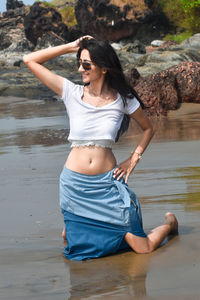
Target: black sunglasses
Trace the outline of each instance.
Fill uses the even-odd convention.
[[[77,66],[79,70],[80,64],[82,66],[84,70],[91,70],[91,65],[95,65],[93,63],[88,61],[84,61],[82,62],[81,60],[77,60]]]

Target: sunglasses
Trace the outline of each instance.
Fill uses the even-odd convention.
[[[83,62],[80,60],[77,61],[77,66],[79,70],[80,64],[82,66],[84,70],[91,70],[91,66],[94,65],[92,62],[87,61],[83,61]]]

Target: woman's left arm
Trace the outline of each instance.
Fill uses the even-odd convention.
[[[126,160],[118,165],[118,166],[114,171],[114,177],[117,177],[117,181],[118,180],[123,176],[125,176],[125,182],[127,183],[130,175],[134,169],[139,160],[140,160],[143,153],[149,144],[154,134],[154,131],[150,121],[149,120],[143,111],[141,107],[139,107],[134,113],[129,116],[134,119],[135,119],[138,124],[142,128],[143,132],[142,136],[135,150],[132,152],[130,157]]]

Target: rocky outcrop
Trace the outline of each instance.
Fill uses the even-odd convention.
[[[134,87],[145,106],[146,114],[153,115],[166,115],[168,110],[174,110],[178,108],[178,104],[184,102],[189,102],[200,103],[200,63],[196,62],[183,62],[164,71],[156,74],[150,75],[146,77],[141,77],[135,68],[133,69],[130,75],[130,84]]]
[[[186,48],[190,48],[198,50],[200,50],[200,33],[198,33],[189,38],[183,41],[180,45],[181,47]]]
[[[56,9],[41,2],[36,2],[31,6],[24,6],[23,1],[13,0],[7,0],[7,6],[8,10],[0,17],[0,51],[7,48],[17,41],[21,43],[19,51],[32,49],[32,45],[38,48],[47,45],[56,45],[60,42],[65,42],[73,40],[84,34],[90,34],[106,40],[117,41],[123,39],[126,44],[128,43],[125,38],[133,39],[128,41],[134,43],[139,40],[147,45],[153,39],[161,37],[167,25],[167,21],[164,17],[160,17],[160,13],[154,12],[151,8],[154,0],[138,0],[138,2],[118,0],[106,0],[102,1],[90,0],[80,0],[76,2],[75,8],[78,25],[68,28],[62,19],[61,15]],[[144,53],[144,49],[141,50],[141,45],[135,45],[135,50],[138,53]],[[66,1],[65,5],[72,5],[70,1]],[[16,45],[12,48],[17,51]],[[164,27],[160,26],[163,22]]]
[[[179,46],[176,46],[172,47],[160,49],[156,51],[150,52],[135,59],[134,63],[134,67],[138,69],[138,70],[142,76],[146,76],[151,74],[153,73],[157,73],[161,71],[169,68],[175,65],[177,65],[185,61],[196,62],[200,62],[200,52],[199,52],[194,49],[186,49],[182,48]]]
[[[24,5],[23,1],[13,0],[7,0],[6,7],[7,10],[11,10],[12,8],[12,10],[20,7],[23,7]]]
[[[161,23],[165,21],[167,24],[166,18],[158,18],[155,14],[151,9],[151,7],[154,1],[149,1],[141,0],[137,1],[109,0],[104,1],[88,0],[78,0],[75,9],[76,17],[79,27],[83,34],[88,34],[97,36],[102,39],[106,39],[110,41],[118,41],[122,39],[136,35],[140,28],[144,24],[148,24],[147,29],[150,25],[156,27],[155,19]],[[147,30],[144,34],[147,35]],[[158,34],[159,36],[159,30],[157,30]]]
[[[69,34],[67,26],[62,22],[62,18],[60,14],[54,8],[50,7],[46,7],[41,3],[37,2],[31,6],[30,11],[25,17],[24,20],[24,24],[25,32],[27,39],[33,43],[35,46],[39,37],[42,37],[42,35],[48,32],[53,34],[55,35],[63,41],[67,41],[69,36]]]
[[[146,53],[146,49],[145,45],[138,40],[135,40],[133,43],[129,43],[123,47],[123,51],[135,53],[140,54],[144,54]]]
[[[24,25],[23,21],[26,14],[26,10],[25,6],[20,7],[22,8],[17,8],[13,10],[9,10],[6,12],[4,12],[0,18],[0,50],[5,50],[6,48],[7,52],[17,51],[22,52],[27,50],[31,51],[34,47],[26,38],[24,30]]]
[[[35,48],[39,49],[43,47],[53,46],[73,40],[77,38],[81,35],[80,31],[75,27],[68,29],[66,25],[62,22],[62,18],[60,14],[54,8],[50,7],[45,7],[44,4],[37,2],[32,7],[25,6],[20,1],[14,0],[6,4],[9,4],[8,7],[17,7],[17,8],[9,10],[0,15],[0,50],[15,51],[29,51]]]

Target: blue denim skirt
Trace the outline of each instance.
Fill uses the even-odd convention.
[[[64,218],[66,234],[67,244],[63,252],[68,259],[77,260],[87,260],[113,254],[121,250],[130,248],[123,238],[129,232],[137,236],[147,237],[143,230],[142,222],[142,218],[140,206],[138,199],[135,194],[121,178],[120,182],[113,178],[113,173],[114,169],[108,172],[98,175],[86,175],[72,171],[64,167],[60,177],[60,204]]]

